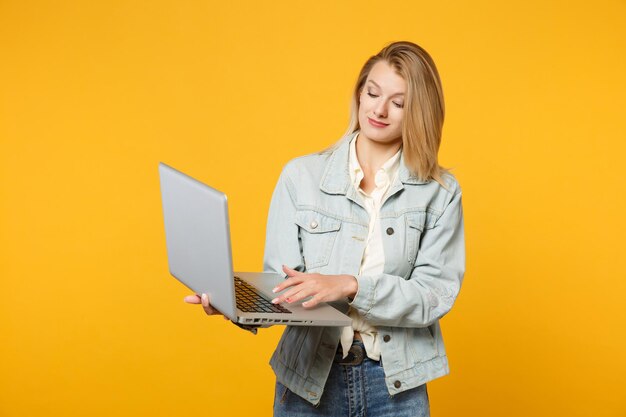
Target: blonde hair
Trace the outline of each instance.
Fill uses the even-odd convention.
[[[404,41],[390,43],[377,54],[369,58],[365,63],[360,72],[352,95],[350,121],[349,126],[344,137],[360,129],[358,117],[359,103],[359,97],[362,89],[373,66],[380,61],[386,61],[404,79],[407,85],[407,90],[405,99],[402,131],[403,151],[404,161],[411,173],[423,181],[432,179],[445,186],[442,175],[448,171],[438,164],[438,152],[440,147],[445,111],[443,93],[440,78],[433,60],[429,54],[421,47],[413,43]]]

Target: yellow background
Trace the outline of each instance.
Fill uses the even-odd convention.
[[[448,109],[440,162],[453,170],[463,186],[468,259],[466,278],[456,306],[442,322],[452,374],[428,385],[433,416],[626,416],[625,197],[626,84],[626,4],[625,0],[490,2],[385,2],[363,1],[181,2],[169,1],[35,2],[2,0],[0,12],[0,416],[84,416],[271,415],[274,379],[267,362],[282,330],[274,327],[253,336],[216,317],[210,318],[181,300],[189,291],[168,275],[157,170],[158,161],[169,163],[229,194],[235,269],[261,269],[266,215],[272,189],[283,165],[293,157],[319,150],[334,142],[347,127],[350,92],[361,64],[389,41],[407,39],[421,44],[433,55],[442,76]]]

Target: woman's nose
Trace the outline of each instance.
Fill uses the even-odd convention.
[[[386,117],[387,112],[386,111],[386,106],[384,102],[379,102],[374,109],[374,113],[376,117],[380,117],[382,118]]]

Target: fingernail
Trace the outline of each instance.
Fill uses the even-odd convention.
[[[304,302],[303,301],[302,306],[307,307],[309,304],[309,302]]]
[[[203,293],[201,297],[202,301],[202,304],[205,305],[208,303],[208,298],[207,294]]]
[[[276,287],[272,289],[272,292],[275,293],[278,291],[278,287]]]
[[[278,302],[278,298],[274,298],[271,302],[271,303],[276,304]]]

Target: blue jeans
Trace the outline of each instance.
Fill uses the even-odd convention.
[[[315,416],[350,417],[365,416],[390,417],[426,417],[430,416],[428,395],[425,384],[415,388],[390,396],[385,384],[383,367],[380,362],[374,361],[366,357],[360,365],[342,365],[333,363],[320,403],[315,406],[287,389],[284,385],[277,381],[275,390],[274,407],[274,417],[293,416]],[[362,342],[355,340],[355,344],[362,344]],[[339,352],[337,358],[342,358]]]

